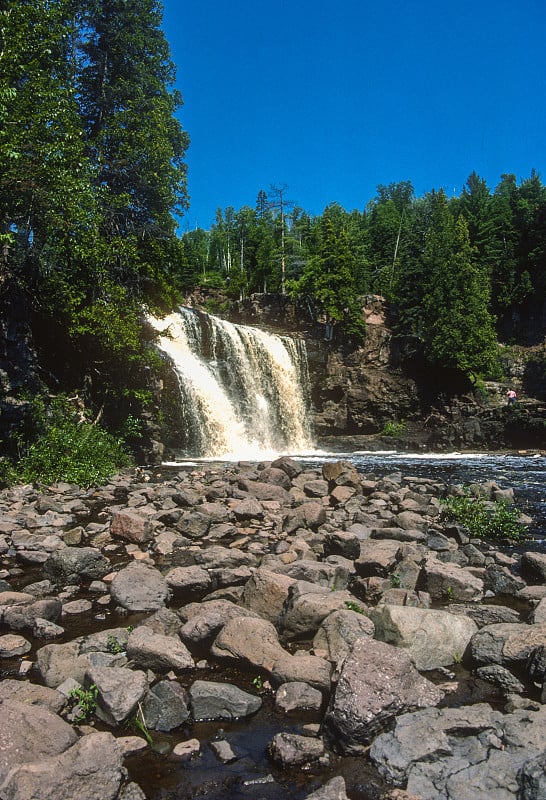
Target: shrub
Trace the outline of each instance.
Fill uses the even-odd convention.
[[[395,438],[402,435],[406,428],[406,424],[404,420],[400,421],[387,421],[384,425],[381,431],[381,435]]]
[[[442,517],[446,520],[455,522],[464,525],[473,536],[481,538],[502,539],[513,541],[518,541],[525,538],[525,526],[520,521],[520,512],[517,508],[502,501],[491,502],[465,494],[459,497],[451,496],[442,501],[443,505]]]

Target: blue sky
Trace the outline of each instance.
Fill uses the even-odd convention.
[[[204,0],[164,0],[164,28],[177,69],[177,83],[185,102],[179,116],[192,141],[187,155],[190,208],[180,228],[209,227],[218,207],[254,205],[258,191],[276,183],[288,185],[287,198],[315,215],[331,202],[362,210],[375,195],[377,185],[411,179],[418,196],[434,188],[458,194],[473,169],[494,189],[502,173],[514,173],[519,181],[536,168],[546,183],[546,5],[543,0],[458,0],[452,3],[428,0],[359,0],[316,1]]]

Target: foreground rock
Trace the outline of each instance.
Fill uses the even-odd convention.
[[[72,799],[144,800],[142,789],[127,780],[123,759],[153,746],[174,752],[154,755],[154,770],[172,772],[200,752],[214,758],[219,777],[229,762],[244,766],[245,753],[229,724],[260,714],[265,696],[274,707],[276,720],[291,729],[273,735],[266,751],[276,770],[298,768],[313,781],[314,800],[344,800],[363,791],[333,775],[342,768],[339,756],[363,757],[370,747],[378,769],[369,780],[378,786],[384,779],[401,795],[462,800],[467,785],[470,796],[537,800],[544,786],[544,704],[546,700],[546,582],[542,554],[512,555],[470,537],[464,528],[443,523],[439,499],[446,486],[396,473],[383,477],[359,475],[350,462],[330,462],[321,469],[306,468],[289,458],[274,463],[229,465],[157,476],[141,472],[117,476],[112,483],[88,492],[61,485],[40,493],[28,486],[0,493],[0,619],[3,625],[0,654],[7,677],[0,684],[0,797],[4,800]],[[474,490],[490,500],[511,494],[490,481]],[[188,740],[188,727],[198,722],[204,740]],[[84,712],[89,716],[77,729],[66,724]],[[112,733],[92,733],[96,718]],[[493,698],[497,708],[467,702]],[[459,675],[455,665],[461,661],[471,674]],[[122,736],[127,725],[143,736]],[[186,779],[198,770],[179,773]]]

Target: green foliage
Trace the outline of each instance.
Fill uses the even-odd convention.
[[[255,688],[259,691],[261,691],[263,687],[263,678],[259,675],[258,675],[253,678],[252,683]]]
[[[36,397],[33,402],[34,414],[35,438],[21,439],[22,454],[16,467],[17,478],[25,482],[51,484],[60,480],[86,487],[102,483],[119,469],[129,463],[129,458],[122,442],[114,437],[99,425],[90,421],[82,409],[78,409],[65,397],[58,397],[47,403],[43,397]]]
[[[98,687],[92,683],[88,689],[81,687],[74,688],[69,694],[69,698],[74,701],[79,712],[78,717],[74,720],[77,722],[84,722],[89,720],[91,716],[95,713],[97,705]]]
[[[107,651],[112,654],[116,655],[117,654],[125,653],[126,647],[112,634],[108,634],[106,646]]]
[[[384,425],[381,431],[381,435],[395,438],[401,436],[405,432],[406,426],[406,422],[403,420],[399,421],[387,421]]]
[[[153,746],[154,743],[145,721],[140,703],[136,714],[132,717],[128,724],[143,736],[149,745]]]
[[[363,609],[357,602],[353,601],[345,601],[345,604],[346,608],[360,614],[364,614],[364,610]]]
[[[502,501],[486,501],[482,498],[472,496],[468,493],[462,496],[450,496],[442,501],[443,505],[442,516],[445,520],[464,525],[474,537],[514,541],[525,539],[525,527],[520,521],[521,514],[518,509]]]

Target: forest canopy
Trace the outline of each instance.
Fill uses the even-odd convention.
[[[497,339],[524,340],[524,320],[545,301],[546,191],[537,172],[520,181],[507,173],[493,190],[473,172],[457,198],[435,189],[417,198],[410,180],[380,186],[362,210],[347,211],[335,202],[314,216],[288,199],[288,187],[281,183],[259,191],[253,206],[219,209],[211,228],[179,233],[180,219],[188,205],[185,156],[190,139],[180,124],[181,97],[175,86],[175,69],[162,27],[162,3],[151,0],[0,0],[0,291],[4,300],[16,292],[24,301],[37,344],[56,341],[49,365],[53,379],[78,386],[84,376],[97,375],[116,401],[131,403],[129,387],[143,383],[140,373],[153,358],[141,325],[144,309],[171,309],[198,285],[219,290],[234,300],[259,292],[287,293],[314,317],[323,319],[339,338],[358,343],[365,335],[359,297],[370,293],[385,296],[395,310],[395,333],[416,339],[428,364],[476,375],[494,371]]]

